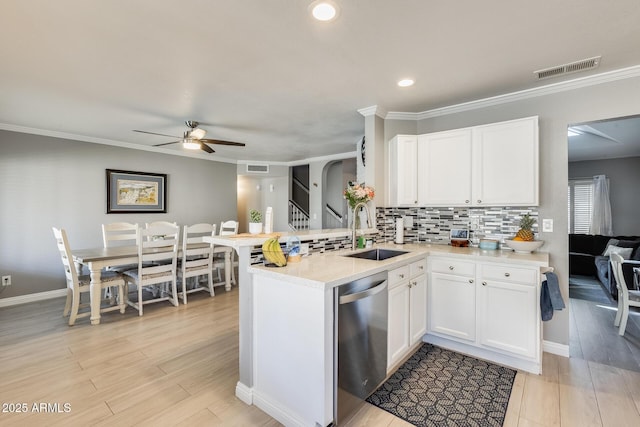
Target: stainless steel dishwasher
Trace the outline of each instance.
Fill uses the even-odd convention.
[[[382,383],[386,377],[387,355],[388,299],[387,272],[383,272],[337,287],[334,294],[335,300],[335,332],[334,361],[335,373],[334,409],[335,425],[341,425],[353,414],[369,395],[373,393]]]

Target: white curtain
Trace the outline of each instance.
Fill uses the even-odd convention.
[[[593,177],[593,187],[594,191],[593,196],[593,212],[590,230],[590,234],[597,234],[607,236],[613,236],[612,225],[611,208],[610,204],[609,189],[608,181],[605,175],[598,175]]]

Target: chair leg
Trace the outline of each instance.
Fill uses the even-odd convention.
[[[211,297],[215,296],[214,288],[213,283],[212,272],[210,271],[207,275],[207,281],[210,294]]]
[[[179,305],[177,290],[177,281],[175,277],[174,278],[171,282],[172,298],[170,298],[170,300],[174,306],[178,307]],[[187,287],[185,285],[183,282],[183,289]]]
[[[142,316],[143,314],[143,306],[142,293],[142,289],[143,287],[139,284],[137,285],[138,293],[138,302],[137,300],[138,312],[139,316]]]
[[[73,326],[77,317],[79,308],[80,299],[80,295],[78,293],[77,297],[73,294],[71,308],[69,319],[69,323],[68,321],[69,326]]]
[[[623,309],[621,321],[618,334],[621,336],[623,336],[625,332],[628,318],[629,310],[629,306],[625,304],[623,307]]]
[[[620,324],[620,322],[623,310],[624,304],[622,298],[622,297],[619,292],[618,299],[618,304],[616,317],[614,322],[614,326],[618,327]]]
[[[65,317],[69,315],[73,296],[73,292],[71,288],[67,288],[67,293],[65,305],[63,312],[63,317]]]

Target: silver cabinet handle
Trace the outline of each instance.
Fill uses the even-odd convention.
[[[479,199],[478,198],[477,203],[481,203],[483,202]]]
[[[424,267],[423,265],[419,265],[418,267],[421,271],[422,269],[423,271]]]
[[[482,284],[484,286],[488,285],[487,284],[487,282],[483,281]]]
[[[508,272],[507,271],[504,275],[506,276],[504,277],[510,277],[510,273]]]
[[[473,279],[469,279],[469,283],[473,284],[474,282],[474,280]]]
[[[449,266],[449,270],[454,270],[454,266]]]
[[[401,279],[404,278],[404,274],[399,274],[399,276]]]
[[[470,200],[465,200],[465,203],[470,203]]]

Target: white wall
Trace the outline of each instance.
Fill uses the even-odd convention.
[[[569,178],[583,178],[603,174],[609,178],[611,210],[614,235],[621,235],[640,236],[640,223],[638,219],[640,215],[640,197],[638,197],[638,189],[640,185],[640,157],[631,157],[633,158],[612,159],[574,162],[569,162]]]
[[[289,176],[271,176],[263,177],[251,175],[238,176],[238,210],[239,232],[248,232],[248,213],[250,209],[256,209],[263,213],[263,224],[265,219],[264,217],[267,207],[271,206],[273,209],[273,231],[279,231],[284,232],[289,231],[288,224]],[[273,191],[270,189],[273,185]]]
[[[143,223],[156,220],[170,220],[182,225],[201,222],[220,223],[223,219],[236,218],[236,165],[62,139],[5,131],[0,131],[0,275],[12,275],[13,286],[5,288],[0,298],[10,297],[58,289],[66,287],[62,266],[51,231],[52,226],[61,227],[67,230],[72,248],[102,247],[101,223],[121,221]],[[106,169],[116,169],[167,174],[167,214],[106,214]]]
[[[540,218],[554,218],[554,233],[541,233],[541,238],[547,242],[545,246],[549,251],[551,265],[555,267],[560,279],[562,295],[568,300],[568,232],[566,198],[568,174],[567,151],[567,128],[569,124],[640,114],[640,78],[637,77],[535,97],[458,113],[444,115],[419,121],[416,131],[420,134],[501,121],[535,115],[539,115],[540,155]],[[569,314],[567,310],[554,313],[554,318],[544,324],[544,339],[555,343],[569,345]],[[385,138],[389,139],[394,136],[386,130],[397,130],[401,133],[409,133],[410,127],[405,121],[397,121],[385,120]]]

